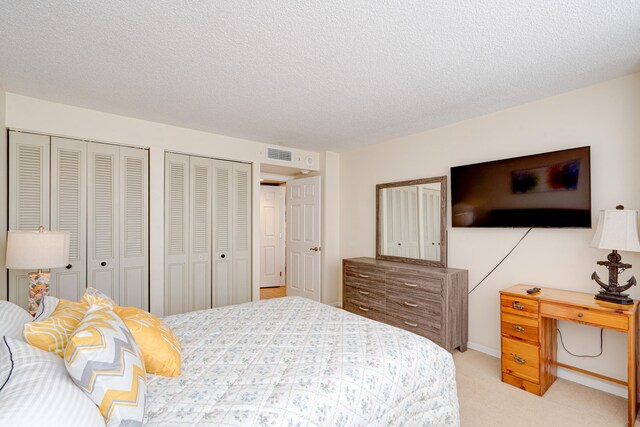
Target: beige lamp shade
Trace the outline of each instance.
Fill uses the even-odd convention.
[[[640,244],[638,236],[637,219],[637,211],[633,210],[618,209],[616,210],[601,210],[595,235],[591,243],[591,247],[603,249],[640,252]]]
[[[9,231],[7,239],[6,267],[10,269],[27,270],[59,268],[68,265],[70,242],[70,236],[67,232],[51,231]]]

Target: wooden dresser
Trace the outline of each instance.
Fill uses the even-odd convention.
[[[362,257],[343,260],[343,308],[348,311],[416,333],[433,341],[449,351],[457,348],[461,351],[466,351],[468,332],[468,276],[466,270],[446,268],[438,268]]]
[[[631,305],[621,305],[595,300],[593,294],[550,288],[541,288],[540,292],[529,294],[525,291],[534,286],[528,285],[515,285],[500,292],[501,339],[502,353],[502,381],[540,396],[544,394],[557,377],[557,367],[573,370],[624,385],[628,386],[628,425],[633,427],[637,412],[637,368],[638,300]],[[628,367],[628,378],[626,382],[557,362],[557,320],[572,322],[627,333]]]

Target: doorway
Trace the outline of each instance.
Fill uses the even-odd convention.
[[[261,178],[260,195],[260,226],[261,240],[260,263],[260,299],[266,299],[282,297],[286,296],[286,209],[285,205],[286,195],[286,182],[266,181],[266,178]]]

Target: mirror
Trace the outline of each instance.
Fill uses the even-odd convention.
[[[446,217],[447,197],[446,176],[382,184],[376,185],[377,223],[377,242],[376,258],[381,259],[442,267],[446,267]]]

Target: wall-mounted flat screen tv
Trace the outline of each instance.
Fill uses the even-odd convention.
[[[500,227],[591,228],[590,151],[589,146],[513,158],[461,166],[451,167],[452,227]]]

